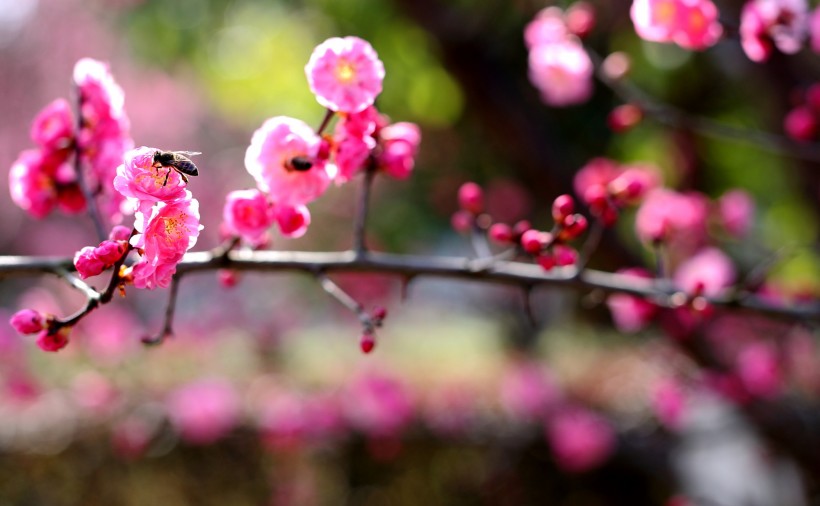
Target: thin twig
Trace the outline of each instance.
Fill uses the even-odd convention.
[[[330,121],[335,114],[333,110],[327,109],[322,121],[317,131],[317,135],[321,135],[328,125]]]
[[[83,100],[82,93],[75,81],[73,84],[73,89],[76,95],[75,105],[76,109],[76,126],[73,145],[74,153],[74,169],[77,179],[78,184],[85,199],[89,217],[92,221],[99,240],[102,241],[107,237],[106,228],[102,216],[99,211],[94,194],[91,192],[84,175],[82,160],[82,148],[80,145],[80,136],[84,123],[82,110],[83,108]]]
[[[62,268],[57,268],[54,272],[67,281],[69,285],[76,289],[85,295],[87,299],[99,299],[102,295],[78,277],[67,270]]]
[[[173,324],[178,294],[179,286],[181,282],[182,275],[178,273],[172,277],[168,302],[166,306],[162,329],[159,334],[152,337],[143,337],[142,342],[147,345],[152,345],[161,344],[167,338],[173,336]]]
[[[373,331],[375,326],[372,320],[362,305],[340,287],[322,272],[318,272],[316,276],[323,290],[338,301],[356,315],[366,330]]]
[[[590,258],[599,245],[602,237],[605,226],[601,219],[595,219],[590,229],[588,236],[581,249],[577,265],[579,272],[586,267]]]
[[[373,165],[369,164],[365,171],[356,211],[353,240],[353,250],[358,256],[366,252],[365,232],[367,216],[369,208],[369,202],[371,189],[376,171]]]

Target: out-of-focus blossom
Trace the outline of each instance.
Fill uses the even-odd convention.
[[[274,218],[282,235],[292,238],[299,238],[305,234],[311,222],[311,216],[307,207],[303,205],[299,206],[280,205],[275,207],[274,212]]]
[[[66,161],[65,157],[47,153],[40,150],[24,150],[12,166],[9,175],[9,186],[11,197],[15,204],[35,218],[42,218],[48,215],[57,203],[59,188],[57,177],[58,173],[63,172],[59,169]]]
[[[568,38],[561,41],[544,44],[539,44],[531,48],[529,54],[529,76],[531,81],[540,92],[543,100],[549,105],[558,107],[573,105],[585,102],[592,95],[593,85],[592,78],[594,69],[591,60],[581,44],[574,39]]]
[[[777,352],[773,346],[767,343],[753,343],[742,350],[737,358],[736,369],[738,376],[746,389],[750,394],[757,397],[770,398],[779,394],[782,386],[782,374]]]
[[[410,422],[413,416],[413,401],[407,387],[396,378],[377,373],[368,373],[358,377],[348,386],[345,392],[344,407],[345,414],[351,426],[371,436],[378,437],[393,437],[398,435]]]
[[[30,131],[30,138],[41,147],[49,151],[57,151],[69,148],[73,140],[73,133],[74,127],[70,104],[64,99],[60,98],[55,100],[46,106],[35,118]]]
[[[37,337],[36,343],[38,347],[45,351],[51,352],[55,352],[60,350],[68,344],[71,327],[61,327],[58,329],[45,329],[40,332]]]
[[[695,193],[681,193],[668,189],[660,188],[652,191],[648,194],[638,211],[636,217],[636,229],[638,237],[646,243],[651,243],[679,238],[686,238],[698,241],[705,233],[706,221],[708,213],[707,199],[702,195]]]
[[[414,166],[416,156],[421,140],[420,128],[415,124],[407,122],[398,122],[386,126],[379,131],[380,144],[382,149],[377,158],[377,167],[393,178],[402,180],[409,177]]]
[[[114,188],[125,197],[133,200],[135,204],[135,211],[138,207],[143,213],[156,202],[185,199],[188,194],[185,189],[186,184],[179,173],[171,168],[154,166],[154,156],[158,149],[145,146],[128,151],[125,155],[124,162],[116,168],[116,175],[113,180]]]
[[[744,5],[741,15],[740,33],[743,50],[750,59],[757,62],[765,61],[770,55],[774,47],[785,54],[794,54],[800,50],[806,36],[808,28],[808,3],[804,0],[750,0]]]
[[[226,201],[223,210],[223,227],[229,233],[240,237],[245,241],[251,244],[257,243],[273,223],[273,207],[263,192],[255,189],[231,191],[226,197]]]
[[[810,41],[811,46],[812,50],[816,53],[820,53],[820,6],[818,6],[811,14],[809,21]]]
[[[661,423],[669,429],[674,430],[680,428],[681,420],[685,413],[686,403],[686,399],[685,394],[678,382],[670,378],[663,378],[653,385],[651,393],[651,406],[656,416]]]
[[[569,35],[569,31],[564,20],[563,11],[559,8],[554,6],[550,6],[539,11],[533,20],[529,22],[524,31],[524,38],[526,46],[530,49],[540,45],[549,44],[564,41]]]
[[[753,222],[755,207],[754,201],[750,195],[743,190],[737,189],[726,192],[718,201],[718,215],[720,223],[725,230],[731,235],[735,237],[742,237],[748,232]]]
[[[718,19],[719,13],[714,4],[709,0],[634,0],[630,11],[630,15],[638,35],[645,40],[657,42],[673,42],[686,49],[703,50],[715,44],[719,39],[723,31]]]
[[[797,141],[806,142],[813,140],[816,136],[818,128],[818,120],[817,115],[809,106],[802,105],[794,108],[789,111],[784,118],[783,123],[784,130],[789,137]]]
[[[681,290],[692,296],[701,296],[712,297],[720,295],[723,290],[731,286],[735,280],[736,272],[731,260],[719,249],[709,247],[702,250],[681,264],[677,269],[674,276],[675,285]]]
[[[305,69],[309,86],[321,105],[333,111],[353,113],[358,112],[373,104],[376,97],[382,92],[382,84],[385,74],[384,66],[373,47],[366,41],[354,36],[349,36],[343,38],[335,37],[327,40],[315,48]]]
[[[267,193],[277,205],[301,205],[309,203],[324,193],[332,179],[332,175],[328,171],[326,161],[318,156],[321,143],[320,137],[305,122],[289,117],[279,116],[268,119],[253,135],[245,156],[245,167],[256,181],[259,189]]]
[[[166,405],[171,422],[186,442],[194,444],[210,444],[223,437],[231,431],[239,421],[240,411],[240,404],[238,396],[234,388],[224,380],[216,379],[203,379],[186,384],[169,394]]]
[[[549,410],[560,398],[560,392],[557,385],[540,364],[529,361],[518,361],[511,364],[502,377],[500,385],[500,402],[505,411],[512,419],[530,422],[542,420]]]
[[[612,453],[616,444],[614,431],[605,419],[595,414],[580,408],[565,408],[553,415],[546,423],[546,434],[557,464],[563,469],[570,472],[581,472],[589,470],[603,463]]]
[[[573,182],[576,194],[588,205],[592,214],[602,220],[606,224],[611,225],[617,217],[619,209],[637,203],[648,193],[660,184],[659,170],[654,166],[647,164],[622,165],[610,159],[599,157],[588,161],[576,174]]]
[[[159,202],[152,207],[149,213],[137,212],[134,228],[139,232],[131,238],[131,245],[143,251],[142,259],[133,267],[132,273],[134,285],[138,288],[153,289],[157,287],[167,287],[176,269],[176,265],[182,258],[186,251],[195,245],[200,231],[203,227],[199,224],[199,202],[195,198],[170,202]]]
[[[613,321],[619,331],[627,333],[635,333],[646,327],[654,318],[658,311],[658,306],[642,297],[621,293],[611,294],[607,299],[607,305],[612,315]],[[616,271],[620,274],[645,279],[651,279],[652,275],[643,268],[629,268]]]

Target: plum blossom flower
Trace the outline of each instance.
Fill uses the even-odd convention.
[[[377,166],[387,174],[397,179],[405,179],[409,176],[413,169],[417,152],[421,139],[420,129],[416,124],[407,122],[398,122],[386,126],[379,131],[380,144],[383,148],[377,158]]]
[[[259,242],[273,223],[273,206],[262,192],[255,189],[233,191],[227,195],[225,205],[223,209],[223,222],[224,230],[231,234],[238,236],[250,244],[255,244]]]
[[[782,371],[780,366],[776,349],[768,343],[753,343],[742,350],[737,359],[736,368],[739,379],[749,393],[755,396],[766,398],[772,398],[780,392],[782,385]]]
[[[612,453],[616,444],[614,431],[605,419],[593,413],[580,408],[570,407],[555,414],[546,424],[546,435],[557,463],[562,468],[571,472],[581,472],[589,470],[603,463]]]
[[[724,289],[729,287],[733,284],[736,274],[735,269],[731,261],[722,251],[710,247],[702,250],[681,264],[676,271],[674,277],[675,285],[689,295],[696,296],[700,295],[708,297],[718,296]]]
[[[373,104],[376,97],[382,92],[382,84],[385,74],[384,67],[373,47],[366,41],[354,36],[349,36],[343,38],[335,37],[327,40],[315,48],[305,68],[309,86],[321,105],[333,111],[351,113],[358,112]]]
[[[706,199],[703,195],[696,193],[680,193],[669,189],[659,188],[650,192],[639,209],[636,216],[636,228],[637,234],[641,240],[647,243],[679,238],[690,238],[698,241],[705,233],[705,229],[708,212],[708,204]]]
[[[132,273],[134,285],[138,288],[151,289],[168,286],[179,262],[187,250],[194,246],[202,226],[199,221],[199,202],[195,199],[190,198],[183,200],[168,202],[159,202],[150,209],[150,213],[144,212],[137,212],[134,228],[139,232],[131,238],[131,244],[143,252],[142,258],[133,268]]]
[[[799,51],[807,34],[809,20],[808,15],[808,6],[806,0],[750,0],[744,5],[741,15],[740,33],[743,50],[750,59],[756,62],[761,62],[767,60],[774,47],[785,54],[793,54]]]
[[[319,136],[306,124],[300,120],[288,117],[280,116],[268,119],[253,135],[251,143],[246,152],[245,165],[248,172],[254,177],[260,190],[267,193],[277,204],[298,205],[306,204],[314,200],[324,193],[332,179],[326,161],[318,156],[322,142]]]
[[[752,225],[754,216],[755,206],[754,202],[751,196],[743,190],[737,189],[726,192],[717,202],[719,220],[723,228],[733,237],[741,237],[745,235]]]
[[[306,206],[298,206],[280,205],[274,207],[274,218],[282,235],[292,238],[299,238],[305,234],[311,222],[311,214]]]
[[[116,175],[113,179],[114,188],[125,197],[133,201],[135,209],[139,208],[144,211],[156,202],[185,199],[187,194],[185,188],[186,184],[180,174],[171,168],[154,166],[154,154],[159,150],[155,148],[143,146],[126,152],[124,162],[116,168]]]
[[[573,182],[576,194],[589,206],[592,214],[598,217],[608,224],[612,224],[617,217],[619,209],[639,202],[649,192],[660,184],[659,170],[654,166],[647,164],[622,165],[608,158],[598,157],[587,162],[576,174]]]
[[[407,387],[396,378],[376,373],[370,373],[357,378],[347,387],[344,405],[344,410],[351,426],[373,436],[386,437],[395,436],[410,422],[413,415],[413,402]]]
[[[617,293],[609,296],[606,301],[616,327],[619,331],[627,333],[635,333],[646,327],[654,318],[658,312],[659,307],[644,298],[622,293]],[[620,274],[646,279],[651,279],[652,275],[643,268],[629,268],[616,271]]]
[[[525,44],[529,50],[539,45],[560,42],[568,37],[570,33],[565,22],[562,10],[559,7],[551,6],[543,9],[537,13],[534,19],[529,22],[525,28],[524,35]]]
[[[567,38],[560,41],[537,45],[531,48],[529,54],[529,74],[530,80],[539,91],[544,102],[552,106],[568,106],[585,102],[590,97],[593,88],[592,84],[593,68],[592,62],[581,44],[575,38]]]
[[[673,42],[687,49],[702,50],[715,44],[722,34],[722,27],[718,20],[719,12],[711,0],[634,0],[630,11],[630,15],[638,35],[645,40],[656,42]]]
[[[41,147],[50,151],[56,151],[69,148],[73,140],[73,122],[70,104],[64,99],[60,98],[55,100],[46,106],[35,118],[30,131],[30,138]]]
[[[238,396],[234,388],[227,382],[216,379],[202,379],[184,385],[171,393],[167,400],[166,405],[171,422],[185,441],[194,444],[208,444],[216,441],[227,434],[237,424],[240,413],[240,404]]]

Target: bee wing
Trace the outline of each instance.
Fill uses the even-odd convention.
[[[188,157],[202,154],[201,152],[183,151],[174,151],[175,154],[183,155]]]

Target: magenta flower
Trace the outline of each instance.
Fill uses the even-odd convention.
[[[69,148],[73,140],[74,125],[69,103],[64,99],[60,98],[55,100],[46,106],[35,118],[30,131],[31,139],[37,144],[48,151],[56,151]]]
[[[398,122],[386,126],[379,131],[380,144],[382,149],[377,158],[377,166],[387,174],[397,179],[405,179],[409,177],[415,164],[415,159],[421,140],[420,128],[415,124],[407,122]]]
[[[752,225],[755,211],[755,203],[751,196],[743,190],[736,189],[727,192],[718,199],[718,217],[721,224],[726,231],[731,235],[735,237],[742,237],[748,232]]]
[[[74,259],[74,265],[81,279],[85,279],[91,277],[101,274],[105,268],[105,263],[96,256],[95,247],[87,246],[76,252]]]
[[[649,243],[679,238],[691,238],[698,241],[705,232],[706,221],[708,212],[708,204],[705,197],[700,194],[694,193],[683,194],[668,189],[660,188],[650,192],[637,212],[635,225],[638,237],[643,241]]]
[[[605,419],[591,412],[578,408],[566,408],[553,416],[546,424],[546,435],[551,447],[557,464],[566,471],[575,472],[581,472],[589,470],[603,463],[613,452],[616,444],[615,435],[613,429]]]
[[[376,97],[382,92],[382,84],[385,74],[384,67],[377,54],[369,43],[357,37],[350,36],[343,38],[330,38],[315,48],[305,68],[309,86],[321,105],[333,111],[351,113],[358,112],[373,104]]]
[[[809,21],[808,14],[808,6],[806,0],[750,0],[744,5],[741,15],[740,33],[742,46],[747,56],[753,61],[760,62],[767,60],[774,47],[785,54],[793,54],[799,51],[807,34]]]
[[[22,152],[12,166],[9,175],[9,187],[12,200],[22,209],[36,218],[42,218],[48,215],[57,203],[57,186],[55,177],[59,164],[64,163],[64,159],[60,160],[54,156],[49,156],[38,150],[27,150]]]
[[[171,422],[186,442],[193,444],[210,444],[228,434],[238,422],[240,414],[240,404],[238,396],[234,388],[228,383],[222,380],[212,379],[205,379],[195,381],[181,387],[170,394],[167,400],[166,405]]]
[[[737,358],[736,368],[739,379],[749,393],[757,397],[770,398],[777,396],[780,392],[783,384],[782,370],[779,361],[777,350],[771,344],[760,342],[751,344],[742,350]]]
[[[810,16],[809,23],[810,41],[811,49],[816,53],[820,53],[820,6],[817,6]]]
[[[154,202],[164,201],[171,201],[185,199],[188,193],[185,189],[186,184],[178,172],[170,168],[154,166],[154,155],[158,150],[154,148],[145,146],[125,152],[124,162],[116,168],[116,175],[113,179],[114,188],[125,197],[133,200],[135,204],[134,208],[148,209]]]
[[[593,65],[588,55],[581,44],[574,39],[568,38],[558,42],[538,45],[530,49],[529,58],[529,77],[534,86],[540,90],[542,99],[549,105],[558,107],[573,105],[585,102],[590,96],[592,92]]]
[[[242,239],[250,244],[257,244],[262,238],[273,223],[273,208],[264,193],[255,189],[233,191],[227,195],[225,205],[223,209],[223,230]]]
[[[274,208],[274,217],[277,224],[282,235],[292,238],[299,238],[305,234],[311,222],[311,216],[307,206],[295,206],[281,205]]]
[[[138,288],[151,289],[168,286],[179,262],[187,250],[195,245],[199,232],[203,228],[199,222],[199,202],[195,198],[170,202],[159,202],[151,208],[150,213],[137,212],[134,226],[138,233],[130,239],[133,247],[141,249],[143,253],[141,260],[133,267],[132,273],[134,285]]]
[[[267,192],[276,204],[295,205],[306,204],[319,197],[327,188],[332,178],[328,170],[326,161],[318,156],[322,140],[308,125],[301,121],[293,118],[278,116],[267,120],[253,135],[251,143],[246,152],[245,161],[246,169],[255,179],[260,190]]]
[[[674,277],[675,284],[679,289],[692,296],[700,296],[713,297],[721,294],[723,290],[731,286],[735,279],[736,274],[734,266],[729,258],[721,251],[715,248],[705,248],[681,264],[676,271]]]
[[[525,43],[528,49],[541,45],[554,43],[564,41],[570,34],[564,19],[564,13],[559,7],[551,6],[545,8],[538,12],[533,20],[531,20],[525,28],[524,35]]]

